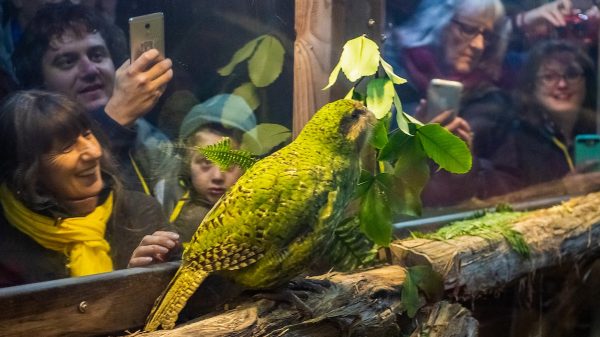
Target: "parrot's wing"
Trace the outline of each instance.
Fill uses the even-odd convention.
[[[318,165],[304,165],[305,168],[290,167],[277,171],[271,156],[254,165],[212,209],[202,222],[184,252],[184,261],[207,261],[212,263],[214,270],[235,269],[252,263],[269,247],[285,246],[303,231],[310,231],[314,225],[320,209],[326,203],[332,175],[330,170]]]

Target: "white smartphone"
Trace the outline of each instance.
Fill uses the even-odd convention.
[[[138,57],[146,51],[154,48],[158,50],[163,57],[165,56],[164,29],[164,16],[162,12],[157,12],[145,15],[129,18],[130,57],[131,62],[135,61]]]
[[[441,79],[432,79],[429,84],[427,92],[427,108],[425,122],[428,122],[442,112],[448,110],[452,110],[452,118],[457,115],[463,88],[463,84],[459,82]]]

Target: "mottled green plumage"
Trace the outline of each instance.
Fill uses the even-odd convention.
[[[218,272],[249,288],[265,288],[279,285],[302,273],[327,247],[332,238],[335,227],[340,220],[344,209],[350,200],[359,175],[359,152],[375,119],[360,103],[350,100],[339,100],[325,106],[318,111],[292,143],[251,167],[216,205],[202,222],[191,241],[184,249],[182,264],[171,282],[156,303],[148,318],[145,331],[153,331],[160,327],[169,329],[174,326],[179,312],[208,274]]]

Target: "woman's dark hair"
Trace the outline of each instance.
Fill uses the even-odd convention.
[[[97,32],[101,35],[105,42],[114,64],[118,67],[126,58],[126,40],[123,32],[116,26],[86,6],[73,4],[69,0],[59,3],[46,5],[39,10],[26,28],[21,39],[15,48],[12,58],[15,69],[16,76],[22,88],[42,88],[44,81],[42,74],[42,58],[48,49],[53,38],[63,36],[65,32],[72,31],[79,37],[83,37],[88,34]]]
[[[81,105],[60,94],[36,90],[17,92],[8,97],[0,109],[0,162],[0,183],[6,183],[9,188],[18,194],[21,200],[34,209],[56,204],[55,200],[41,189],[39,172],[41,157],[50,151],[56,142],[71,142],[84,132],[90,129],[95,135],[99,133]],[[100,160],[102,171],[114,177],[114,168],[108,153],[105,149]]]
[[[583,104],[583,110],[592,112],[595,111],[596,101],[596,73],[594,63],[584,49],[569,41],[565,40],[556,40],[554,39],[541,42],[533,47],[530,51],[526,60],[522,67],[522,70],[515,93],[517,101],[525,118],[532,119],[537,119],[541,116],[534,116],[535,111],[540,111],[540,107],[532,93],[538,84],[537,77],[540,67],[549,60],[559,58],[563,55],[567,55],[572,56],[574,62],[581,67],[585,81],[585,87],[586,93]],[[580,118],[587,118],[587,116],[580,116]]]

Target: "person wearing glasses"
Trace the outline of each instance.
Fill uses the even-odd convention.
[[[398,94],[405,110],[425,122],[439,123],[462,139],[470,146],[475,157],[473,170],[467,175],[457,176],[432,168],[432,179],[421,195],[426,206],[449,206],[474,197],[481,199],[503,193],[509,188],[504,188],[504,180],[497,177],[487,158],[491,157],[501,139],[505,137],[509,125],[514,118],[510,95],[499,89],[496,83],[499,77],[511,27],[510,22],[506,17],[504,6],[500,0],[423,0],[412,16],[403,24],[394,28],[389,32],[384,51],[386,58],[392,65],[396,73],[406,78],[408,83],[397,86]],[[463,91],[457,116],[452,118],[452,111],[444,111],[429,121],[420,117],[426,109],[426,93],[429,82],[435,78],[458,81],[463,84]]]
[[[587,173],[594,165],[576,166],[573,159],[573,147],[575,135],[596,133],[596,115],[595,111],[596,97],[596,74],[593,62],[587,54],[580,46],[566,40],[547,40],[532,48],[524,65],[515,94],[519,113],[506,139],[498,150],[493,161],[495,167],[518,178],[517,188],[552,182],[557,183],[554,193],[576,194],[598,189],[600,180],[600,173],[596,172]]]

